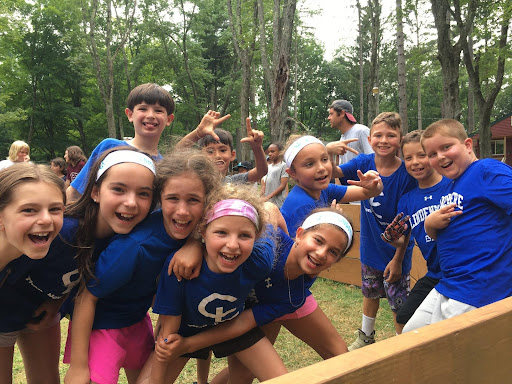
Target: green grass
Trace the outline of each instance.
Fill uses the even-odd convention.
[[[328,280],[319,278],[312,288],[315,297],[321,307],[348,345],[354,340],[356,330],[361,327],[362,307],[362,295],[359,288]],[[289,333],[286,329],[282,328],[275,347],[289,371],[295,370],[321,361],[321,359],[312,349]],[[392,313],[386,300],[382,300],[376,324],[376,340],[382,340],[395,335]],[[26,383],[22,359],[17,349],[14,357],[13,380],[14,384]],[[195,362],[192,358],[182,372],[176,383],[191,384],[196,380]],[[226,359],[213,359],[210,371],[210,379],[226,366]],[[62,338],[61,361],[67,332],[68,324],[67,320],[62,320],[61,325]],[[64,378],[67,366],[61,363],[60,366],[61,378]],[[119,383],[128,383],[122,372]],[[155,321],[157,316],[152,315]]]

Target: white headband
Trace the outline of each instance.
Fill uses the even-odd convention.
[[[331,224],[336,226],[342,229],[346,233],[348,238],[348,242],[346,247],[343,253],[345,253],[350,246],[352,241],[353,235],[353,231],[352,227],[346,218],[340,214],[330,211],[320,211],[322,212],[317,212],[307,217],[301,227],[305,230],[317,225],[322,224]]]
[[[325,147],[325,146],[320,140],[315,137],[311,136],[303,136],[291,144],[285,152],[284,156],[284,160],[288,167],[290,167],[294,159],[301,150],[308,145],[313,144],[320,144]]]
[[[134,151],[128,150],[118,150],[110,153],[105,157],[101,163],[96,176],[96,181],[111,167],[118,164],[123,163],[135,163],[143,166],[147,168],[156,176],[155,166],[153,161],[146,155],[142,153]]]

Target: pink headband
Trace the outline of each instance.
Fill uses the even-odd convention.
[[[237,199],[226,199],[218,202],[213,206],[212,210],[208,212],[206,225],[207,224],[221,217],[226,216],[240,216],[245,217],[252,221],[256,228],[256,230],[259,230],[259,216],[257,211],[252,205],[245,201]]]

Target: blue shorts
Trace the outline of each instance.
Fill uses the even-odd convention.
[[[387,298],[391,309],[395,313],[399,311],[401,307],[406,300],[410,291],[410,274],[403,275],[396,281],[392,283],[386,282],[383,274],[384,272],[371,267],[361,262],[362,280],[362,292],[364,297],[371,299]]]

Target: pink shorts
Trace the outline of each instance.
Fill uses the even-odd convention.
[[[306,299],[305,303],[299,308],[294,312],[283,316],[275,320],[276,321],[284,320],[297,319],[302,318],[312,313],[318,306],[318,304],[316,300],[313,295],[309,295]]]
[[[128,327],[117,329],[98,329],[91,332],[89,347],[89,359],[90,379],[95,382],[105,384],[118,384],[120,367],[130,370],[137,370],[142,368],[154,348],[154,340],[152,324],[148,313],[145,318],[140,322]],[[69,364],[70,360],[71,346],[71,326],[72,322],[70,322],[65,349],[63,362]]]

